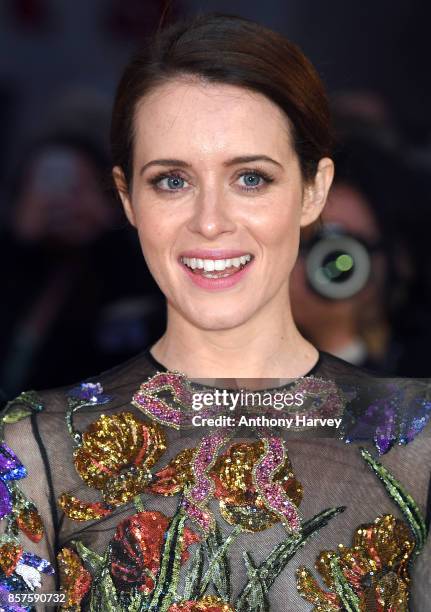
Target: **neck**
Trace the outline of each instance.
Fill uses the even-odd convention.
[[[294,323],[289,302],[283,299],[283,304],[271,303],[267,304],[265,309],[246,322],[233,328],[220,330],[210,330],[198,328],[188,321],[168,304],[168,322],[166,332],[150,350],[156,359],[169,369],[175,369],[185,373],[189,378],[286,378],[302,376],[314,366],[318,358],[318,351],[301,336]]]

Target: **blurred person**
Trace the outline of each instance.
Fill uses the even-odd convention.
[[[157,305],[145,302],[145,298],[154,286],[144,273],[134,276],[134,258],[138,249],[124,223],[121,213],[106,185],[107,156],[93,143],[73,134],[64,133],[48,137],[35,145],[22,165],[12,190],[6,225],[1,233],[2,273],[2,302],[0,308],[0,385],[9,397],[24,385],[38,388],[52,384],[64,384],[75,376],[86,377],[96,361],[103,368],[113,364],[119,355],[131,355],[152,333],[143,321]],[[129,262],[128,273],[117,274],[116,264],[119,254]]]
[[[395,329],[408,298],[408,287],[412,278],[412,264],[407,241],[402,229],[400,210],[410,200],[407,177],[409,171],[395,154],[365,140],[345,141],[335,158],[337,171],[320,224],[303,233],[299,258],[292,275],[291,295],[293,312],[303,333],[322,349],[354,364],[387,374],[402,374],[399,368],[403,347]],[[310,279],[310,275],[320,273],[318,265],[331,265],[331,238],[325,246],[325,238],[331,235],[343,237],[340,242],[349,257],[349,249],[358,249],[358,260],[348,272],[339,270],[337,277],[327,281],[328,289],[320,288]],[[321,263],[316,258],[316,270],[307,269],[310,246],[320,239],[322,252]],[[336,257],[341,254],[337,247],[334,251]],[[359,282],[355,288],[355,274]]]

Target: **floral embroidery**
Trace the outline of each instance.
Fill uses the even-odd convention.
[[[229,524],[240,525],[245,531],[261,531],[280,521],[280,516],[271,510],[255,484],[255,472],[260,460],[265,456],[265,441],[233,443],[227,451],[218,457],[208,471],[208,475],[215,484],[214,495],[220,502],[220,510],[223,517]],[[165,495],[173,495],[185,489],[195,482],[193,467],[193,460],[196,454],[196,449],[190,448],[182,451],[164,468],[155,474],[154,481],[149,487],[151,491]],[[291,502],[297,507],[302,499],[302,486],[293,474],[289,458],[285,452],[283,460],[274,474],[273,481],[276,485],[280,485]]]
[[[43,523],[35,505],[23,495],[19,488],[15,485],[15,481],[23,478],[27,476],[27,471],[16,455],[5,443],[0,445],[0,518],[6,517],[13,518],[15,527],[19,529],[29,537],[33,542],[39,542],[43,536]]]
[[[191,392],[187,378],[181,373],[173,371],[169,372],[158,373],[146,381],[134,395],[131,403],[137,408],[149,417],[161,424],[178,429],[184,420],[184,412],[191,407]],[[166,398],[166,393],[170,394],[171,398]]]
[[[258,441],[253,443],[237,443],[230,446],[229,450],[218,458],[211,472],[212,477],[216,484],[215,497],[220,500],[220,510],[222,515],[229,524],[240,524],[246,531],[262,531],[280,520],[277,515],[269,510],[253,481],[253,472],[257,463],[265,453],[264,442]],[[299,505],[302,499],[302,486],[294,477],[289,459],[286,454],[283,463],[274,476],[274,482],[279,483],[295,506]]]
[[[160,560],[165,534],[169,525],[169,519],[163,514],[159,512],[140,512],[128,518],[120,523],[111,542],[111,563],[110,570],[115,586],[121,591],[129,591],[134,587],[148,595],[154,589],[156,576],[160,566]],[[181,562],[185,562],[189,557],[187,547],[199,541],[199,536],[189,529],[185,527],[182,545]]]
[[[372,395],[375,399],[357,414],[354,408],[355,402],[348,406],[344,418],[346,432],[343,438],[348,443],[357,440],[373,440],[375,447],[380,455],[387,453],[395,444],[406,445],[415,439],[431,420],[431,400],[429,394],[429,383],[416,380],[413,386],[408,379],[384,379],[373,385]],[[356,399],[360,398],[360,391],[351,387],[345,394],[353,393]]]
[[[198,601],[186,601],[179,604],[174,604],[169,608],[168,612],[235,612],[233,608],[218,597],[212,596],[207,596]]]
[[[255,612],[269,608],[267,594],[273,583],[301,547],[345,508],[329,508],[306,520],[300,521],[297,509],[302,499],[302,487],[293,472],[283,440],[275,437],[271,431],[259,432],[264,437],[255,442],[238,442],[221,452],[231,435],[226,432],[218,431],[202,440],[198,448],[185,449],[153,476],[150,470],[166,449],[165,435],[160,425],[178,429],[188,408],[190,386],[184,376],[178,373],[159,373],[147,381],[133,397],[132,404],[152,420],[146,423],[127,411],[108,416],[102,414],[83,434],[73,428],[73,414],[82,407],[98,407],[111,400],[99,383],[83,383],[69,391],[66,422],[76,446],[74,453],[75,468],[85,484],[101,492],[101,501],[88,503],[66,494],[61,495],[60,505],[73,520],[96,519],[110,514],[116,507],[134,500],[139,511],[120,523],[102,557],[76,541],[58,555],[62,586],[69,599],[65,610],[77,612],[88,605],[93,611],[120,612],[142,609],[152,612]],[[316,564],[328,590],[324,590],[306,568],[299,568],[298,584],[301,594],[321,612],[338,612],[344,609],[360,612],[376,609],[388,612],[408,610],[408,565],[423,546],[425,536],[423,520],[413,500],[389,472],[366,451],[361,454],[406,518],[406,523],[387,514],[356,530],[352,546],[322,552]],[[26,552],[17,536],[20,531],[36,543],[43,537],[43,525],[36,508],[19,489],[18,481],[26,476],[26,470],[12,450],[3,444],[0,448],[0,511],[6,520],[6,532],[0,539],[0,597],[12,590],[21,591],[40,587],[42,574],[52,574],[53,570],[48,561]],[[261,531],[280,521],[287,527],[288,532],[259,565],[249,551],[242,552],[248,580],[237,598],[232,597],[228,549],[242,531]],[[171,519],[159,512],[142,510],[143,500],[136,497],[146,492],[167,495],[181,494],[177,512]],[[22,394],[21,404],[10,406],[1,423],[14,422],[41,409],[41,404],[33,394]],[[224,537],[207,503],[213,497],[218,500],[223,519],[235,527]],[[311,385],[315,410],[345,407],[343,397],[325,399],[323,409],[316,389]],[[373,438],[380,453],[386,450],[386,439],[393,438],[392,431],[386,431],[383,424]],[[185,525],[190,518],[205,530],[203,539]],[[423,427],[425,421],[419,415],[412,427],[416,430]],[[196,545],[187,564],[190,545]],[[371,418],[377,410],[370,406]],[[405,429],[408,442],[411,430]]]
[[[179,452],[165,467],[154,474],[153,481],[148,488],[151,492],[167,496],[176,494],[182,491],[194,481],[193,470],[193,460],[196,452],[196,448],[186,448]]]
[[[267,509],[277,515],[279,519],[288,531],[298,534],[301,529],[301,520],[296,506],[291,500],[280,483],[274,480],[275,475],[282,467],[288,457],[284,440],[275,436],[263,438],[264,448],[264,453],[258,460],[253,469],[253,482],[262,498]]]
[[[0,593],[1,601],[7,601],[7,593],[12,592],[32,591],[41,586],[41,574],[53,575],[54,570],[49,562],[35,554],[26,552],[18,536],[20,531],[31,540],[36,543],[40,542],[44,534],[44,529],[41,517],[34,503],[26,497],[19,487],[18,481],[27,476],[27,470],[15,454],[3,441],[0,445],[0,519],[4,519],[6,523],[4,532],[0,537]],[[43,410],[43,404],[35,392],[29,391],[22,394],[6,405],[1,414],[0,421],[1,435],[6,423],[16,423],[32,414]],[[9,603],[7,609],[21,611],[26,608]]]
[[[92,407],[105,404],[111,401],[111,396],[104,394],[102,385],[99,383],[84,382],[70,390],[67,395],[67,399],[68,409],[66,413],[66,426],[75,444],[82,445],[82,434],[74,428],[74,414],[85,407]]]
[[[0,538],[0,569],[5,578],[4,584],[12,586],[20,583],[21,578],[24,585],[33,590],[37,587],[41,587],[41,573],[51,575],[54,573],[54,569],[48,561],[32,553],[24,552],[23,547],[17,538],[4,534]]]
[[[203,438],[193,457],[193,470],[194,480],[192,484],[185,489],[185,493],[182,505],[186,512],[189,518],[193,521],[206,533],[213,529],[215,525],[214,518],[207,506],[208,502],[213,495],[215,487],[214,483],[209,473],[216,459],[218,452],[224,445],[228,439],[228,434],[221,432],[216,432]]]
[[[69,397],[80,401],[81,402],[89,403],[95,405],[101,405],[106,403],[110,401],[111,397],[103,393],[103,386],[99,383],[85,383],[85,382],[70,390],[68,394]]]
[[[8,541],[6,538],[0,545],[0,567],[4,574],[8,577],[13,573],[23,553],[23,548],[17,541],[13,540]]]
[[[78,555],[71,548],[63,548],[60,552],[57,557],[60,575],[61,590],[67,595],[67,604],[61,607],[69,611],[80,610],[80,604],[83,598],[89,590],[91,586],[92,580],[91,574],[84,568]]]
[[[59,505],[69,517],[75,520],[87,520],[109,514],[112,507],[126,503],[145,490],[152,477],[150,469],[167,448],[164,433],[156,423],[144,423],[129,412],[122,412],[112,416],[101,415],[87,430],[82,436],[82,444],[74,451],[74,463],[77,471],[86,484],[101,491],[105,503],[87,504],[67,494],[60,496]]]
[[[401,612],[407,611],[408,589],[409,578],[408,573],[408,564],[415,546],[415,541],[409,528],[404,522],[389,514],[378,517],[373,523],[360,526],[355,533],[352,547],[339,546],[337,551],[323,551],[317,559],[316,566],[330,592],[324,591],[306,568],[302,567],[298,569],[298,588],[301,595],[316,606],[315,610],[325,612],[340,611],[345,608],[337,592],[337,577],[334,573],[334,559],[341,570],[342,575],[357,597],[358,611],[376,610]]]
[[[2,518],[11,512],[13,504],[12,499],[13,496],[8,484],[10,481],[22,479],[27,476],[26,470],[13,451],[4,443],[0,445],[0,518]]]

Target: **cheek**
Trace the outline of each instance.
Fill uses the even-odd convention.
[[[156,215],[151,209],[139,210],[136,216],[136,228],[138,233],[142,251],[150,269],[158,269],[157,263],[165,249],[165,245],[169,244],[169,223],[167,219],[161,220],[160,215]]]
[[[296,260],[299,245],[300,225],[300,206],[297,199],[287,199],[269,207],[259,219],[256,219],[254,225],[256,233],[264,247],[285,260],[292,261]]]

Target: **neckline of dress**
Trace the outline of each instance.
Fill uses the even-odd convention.
[[[143,353],[143,354],[155,369],[160,372],[169,372],[168,368],[161,363],[155,358],[151,352],[150,347],[146,348]],[[309,371],[304,374],[300,376],[294,377],[290,377],[291,381],[309,376],[313,376],[317,374],[320,368],[323,358],[323,352],[318,350],[318,357],[315,363]]]

